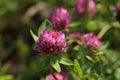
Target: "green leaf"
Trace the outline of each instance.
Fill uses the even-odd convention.
[[[38,36],[41,32],[41,31],[45,29],[46,27],[46,20],[39,26],[38,31]]]
[[[38,36],[41,32],[42,31],[47,28],[48,30],[51,26],[51,22],[50,24],[49,20],[46,19],[39,27],[38,30]]]
[[[61,58],[59,62],[60,63],[64,65],[74,65],[73,62],[74,61],[69,60],[71,59],[65,58]]]
[[[46,70],[47,66],[48,68],[50,64],[50,60],[47,56],[46,58],[42,60],[40,64],[38,66],[38,70],[36,71],[40,71],[38,72],[45,70]]]
[[[74,62],[74,71],[76,72],[80,79],[82,79],[83,75],[80,65],[78,61],[78,60],[75,59]]]
[[[67,29],[68,30],[63,30],[64,34],[67,36],[69,34],[69,30]]]
[[[32,30],[30,28],[30,33],[32,37],[34,40],[35,41],[39,38],[34,34]]]
[[[80,47],[81,48],[78,44],[77,46],[73,47],[73,50],[78,51],[80,51]]]
[[[46,25],[47,29],[51,29],[52,27],[51,28],[52,25],[50,21],[46,19]]]
[[[90,56],[85,56],[89,61],[94,62],[95,62],[93,58]]]
[[[99,76],[102,72],[102,63],[101,62],[97,62],[92,66],[91,71],[93,73],[97,73]]]
[[[56,62],[52,63],[52,67],[58,72],[61,72],[61,68],[59,63],[58,62],[57,60]]]
[[[61,72],[61,68],[59,63],[59,59],[58,58],[57,59],[55,55],[51,55],[50,60],[51,58],[50,62],[52,66],[57,72]]]

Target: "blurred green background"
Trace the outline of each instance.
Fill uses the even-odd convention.
[[[115,27],[109,29],[104,35],[101,40],[103,45],[101,46],[103,46],[101,50],[104,54],[101,57],[101,59],[104,63],[104,72],[103,74],[104,80],[120,80],[120,32],[120,28],[119,24],[116,20],[116,13],[114,9],[114,7],[119,0],[95,0],[95,1],[97,5],[97,9],[95,14],[92,19],[89,20],[89,23],[85,18],[81,19],[77,18],[74,12],[74,6],[77,0],[0,0],[0,80],[44,80],[45,77],[48,72],[46,71],[38,72],[38,66],[41,60],[39,57],[38,53],[35,49],[35,44],[33,40],[30,35],[29,31],[30,27],[36,33],[39,26],[49,15],[51,11],[52,10],[57,7],[62,7],[60,6],[67,8],[70,13],[72,17],[71,26],[72,30],[71,32],[81,31],[83,33],[92,31],[98,34],[106,25],[110,26],[112,25],[116,27],[114,28]],[[79,28],[75,28],[74,25],[75,25],[77,24],[77,26],[82,26]]]

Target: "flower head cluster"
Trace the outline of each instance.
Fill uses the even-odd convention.
[[[95,47],[100,48],[101,46],[101,42],[100,41],[93,32],[89,32],[91,33],[82,34],[84,35],[80,36],[81,41],[85,44],[91,49],[93,49]]]
[[[118,2],[115,7],[117,14],[116,18],[119,22],[120,20],[120,2]]]
[[[79,40],[91,49],[93,49],[95,47],[100,48],[101,46],[101,42],[100,41],[94,33],[92,32],[84,34],[83,34],[79,32],[75,32],[77,33],[72,33],[67,36],[70,38],[76,38],[81,39]]]
[[[78,0],[75,6],[75,11],[78,16],[81,17],[83,16],[87,8],[85,7],[87,7],[86,2],[87,4],[86,0]],[[94,1],[95,0],[88,0],[88,13],[92,15],[92,13],[93,15],[96,9],[96,5]]]
[[[67,48],[66,49],[66,44],[65,35],[61,32],[56,31],[52,30],[50,30],[44,29],[46,30],[42,31],[37,41],[36,42],[36,47],[39,52],[44,54],[45,52],[45,54],[48,53],[54,53],[61,52],[65,52]]]
[[[58,80],[68,80],[67,77],[64,72],[59,72],[61,73],[55,72],[54,74]],[[55,79],[52,74],[49,74],[47,77],[48,80],[55,80]]]
[[[66,10],[68,9],[61,8],[57,8],[50,14],[49,19],[51,22],[54,29],[60,31],[61,30],[68,29],[71,17],[68,11]]]

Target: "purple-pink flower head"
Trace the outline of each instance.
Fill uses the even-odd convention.
[[[101,47],[101,43],[99,39],[98,40],[97,36],[92,32],[84,34],[81,36],[81,41],[91,49],[96,48],[94,47],[100,48]]]
[[[75,6],[75,11],[78,16],[81,17],[84,15],[86,7],[86,1],[84,0],[78,0]]]
[[[94,0],[89,0],[88,4],[89,2],[88,6],[89,4],[88,9],[88,11],[91,15],[95,13],[96,8],[96,4],[95,4]]]
[[[116,11],[116,12],[120,14],[120,2],[118,2],[115,7]]]
[[[66,74],[63,72],[57,73],[59,72],[55,72],[54,74],[58,80],[68,80]],[[47,80],[57,80],[52,76],[54,75],[50,74],[47,76]]]
[[[53,10],[49,17],[49,19],[51,22],[54,29],[60,31],[61,30],[68,29],[69,28],[69,24],[71,19],[71,17],[68,11],[66,10],[68,9],[60,8],[55,8],[57,9]]]
[[[85,5],[87,5],[87,1],[85,0],[78,0],[75,6],[75,11],[78,16],[81,17],[85,14],[85,11],[87,11],[87,8],[85,7],[88,7],[88,12],[89,14],[93,15],[96,9],[96,5],[94,1],[95,0],[88,0],[88,6]]]
[[[56,31],[52,30],[49,30],[45,29],[45,30],[41,32],[39,37],[37,41],[36,42],[36,48],[38,51],[39,52],[43,54],[46,54],[49,53],[47,54],[52,53],[65,52],[67,48],[66,49],[66,44],[65,35],[61,32]]]
[[[116,12],[117,12],[116,18],[119,22],[120,20],[120,2],[118,2],[115,7]]]

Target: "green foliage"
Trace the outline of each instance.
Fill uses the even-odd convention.
[[[87,27],[88,31],[96,31],[98,27],[99,26],[97,26],[95,21],[90,21],[87,23]]]
[[[70,80],[88,80],[86,79],[93,80],[120,80],[120,43],[120,25],[119,21],[116,20],[116,12],[114,9],[116,3],[120,1],[120,0],[113,0],[109,1],[105,0],[94,0],[96,3],[96,11],[94,15],[90,18],[88,17],[90,14],[86,12],[84,16],[82,17],[78,17],[75,13],[74,7],[76,2],[76,0],[25,0],[0,0],[0,55],[0,80],[31,80],[29,79],[36,80],[45,80],[47,74],[51,73],[50,68],[54,69],[52,70],[58,72],[65,71],[65,75],[66,73],[69,79]],[[46,55],[37,55],[39,54],[35,49],[35,43],[33,42],[32,41],[31,37],[36,41],[41,32],[45,29],[52,29],[52,26],[49,20],[47,19],[50,13],[50,11],[60,6],[66,8],[70,13],[72,17],[71,16],[71,21],[69,26],[70,28],[62,31],[65,33],[67,44],[67,48],[68,46],[67,52],[63,53],[54,54]],[[101,41],[103,46],[99,49],[93,50],[91,51],[86,45],[81,42],[79,38],[69,38],[68,35],[73,32],[79,32],[83,34],[91,31],[95,33]],[[23,24],[21,20],[27,12],[30,14],[26,16],[31,20],[28,23],[23,21]],[[45,12],[48,12],[47,15],[42,14],[44,13],[47,14]],[[31,12],[30,11],[29,13],[30,9],[34,9]],[[28,28],[28,27],[31,27],[30,31]],[[27,24],[32,24],[32,26],[31,26]],[[29,35],[29,30],[30,32],[31,36]],[[37,3],[41,3],[40,5]],[[44,21],[42,20],[45,19]]]
[[[55,61],[51,63],[52,67],[58,72],[61,72],[61,68],[59,63],[57,62],[59,61]]]
[[[91,71],[93,73],[97,73],[95,74],[101,75],[102,71],[102,66],[101,62],[97,62],[92,66]]]
[[[58,72],[61,72],[61,66],[60,68],[59,60],[53,55],[51,58],[51,62],[50,63],[54,69]]]
[[[74,70],[79,77],[81,80],[83,76],[83,75],[79,62],[76,60],[74,60]]]
[[[14,80],[14,76],[12,75],[2,75],[4,76],[0,76],[0,80]]]
[[[38,31],[38,37],[41,32],[42,31],[46,29],[50,29],[51,25],[51,24],[47,19],[39,26]],[[35,41],[39,38],[34,34],[32,30],[30,28],[30,33],[32,37],[34,40]]]
[[[17,11],[18,7],[17,4],[18,4],[16,0],[8,0],[10,1],[6,0],[0,0],[0,9],[1,13],[0,11],[0,17],[5,16],[5,14],[8,14],[8,12],[12,12],[12,13]]]
[[[84,74],[84,79],[89,78],[87,79],[94,80],[101,80],[101,79],[98,74],[86,74],[85,76]]]

